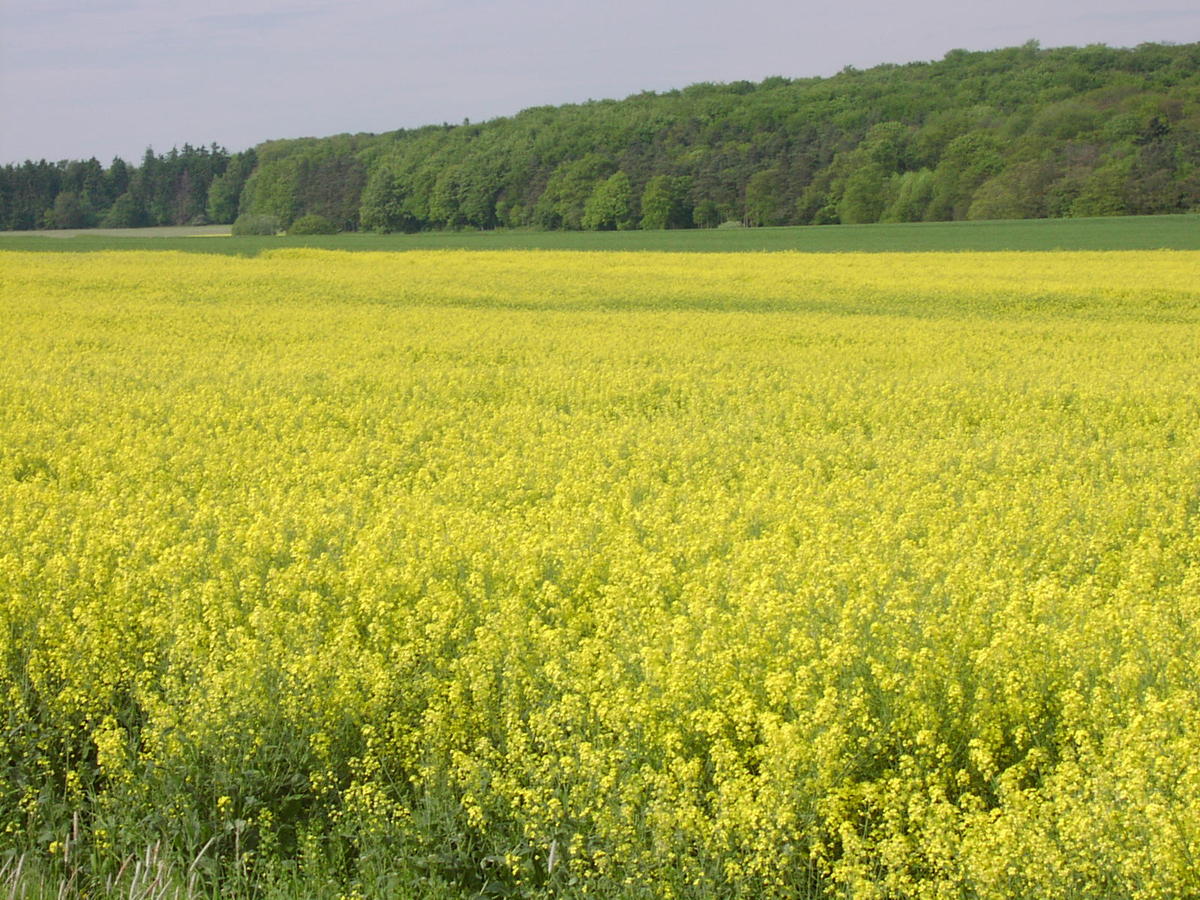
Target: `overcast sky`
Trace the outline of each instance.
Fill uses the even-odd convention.
[[[989,49],[1039,40],[1044,47],[1096,43],[1129,47],[1145,41],[1200,41],[1200,4],[1192,0],[1038,0],[842,0],[591,0],[453,0],[446,2],[335,0],[0,0],[0,161],[99,157],[106,165],[115,154],[136,162],[148,145],[164,152],[174,145],[219,143],[236,151],[270,138],[388,130],[431,123],[486,120],[531,106],[608,98],[708,81],[830,75],[845,67],[941,58],[950,48]]]

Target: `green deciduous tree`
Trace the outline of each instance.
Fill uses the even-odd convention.
[[[597,153],[587,153],[582,158],[562,163],[554,171],[534,206],[534,221],[543,228],[577,230],[582,228],[584,208],[597,182],[612,175],[616,167],[610,158]]]
[[[700,228],[715,228],[722,222],[722,215],[719,206],[711,199],[705,199],[697,203],[693,210],[693,224]]]
[[[898,176],[892,176],[895,180],[893,196],[891,202],[881,218],[883,222],[918,222],[923,220],[933,195],[933,172],[926,167],[918,170],[906,172]]]
[[[990,132],[974,131],[955,138],[949,143],[941,161],[934,171],[933,196],[925,217],[931,220],[966,219],[976,187],[1005,168],[999,139]]]
[[[1040,218],[1049,215],[1050,209],[1051,189],[1061,173],[1049,160],[1032,160],[1017,164],[986,180],[974,192],[966,218],[975,220],[996,219]]]
[[[82,228],[89,224],[89,211],[76,193],[63,191],[56,196],[52,210],[48,211],[46,215],[46,223],[47,227],[58,229],[69,229]]]
[[[338,225],[326,217],[316,213],[310,213],[296,219],[288,230],[288,235],[322,235],[335,234],[340,231]]]
[[[129,228],[142,227],[148,224],[146,211],[138,198],[129,192],[125,192],[116,199],[101,221],[102,226],[108,228]]]
[[[253,150],[243,153],[235,154],[230,160],[224,172],[213,178],[208,190],[206,211],[209,220],[215,223],[231,223],[236,218],[239,211],[241,196],[246,182],[253,170],[255,162],[255,155]]]
[[[280,232],[282,224],[278,217],[272,215],[259,213],[246,213],[239,216],[232,226],[232,233],[239,236],[246,235],[274,235]]]
[[[841,199],[837,207],[840,221],[847,224],[870,223],[878,222],[889,205],[889,174],[880,164],[869,162],[855,170],[846,180]]]
[[[632,223],[632,190],[629,177],[623,172],[619,171],[607,179],[597,184],[585,205],[582,224],[585,229],[594,230],[612,230],[629,228]]]
[[[360,224],[362,228],[385,233],[398,231],[405,232],[415,232],[420,230],[422,222],[412,211],[408,202],[410,191],[407,180],[388,167],[378,167],[371,175],[364,190],[360,210]]]
[[[746,185],[745,202],[746,221],[749,225],[768,226],[780,224],[785,214],[785,207],[782,201],[780,185],[780,172],[776,167],[766,170],[760,171],[751,176]]]
[[[243,183],[234,173],[227,171],[213,180],[209,188],[206,209],[209,220],[215,223],[230,223],[237,217],[239,200]]]
[[[692,226],[692,206],[689,195],[692,180],[684,176],[656,175],[648,181],[643,191],[641,199],[641,228],[646,229],[654,229],[687,228]]]

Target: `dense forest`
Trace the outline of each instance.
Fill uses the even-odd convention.
[[[233,156],[215,144],[210,147],[185,146],[160,155],[148,149],[138,167],[116,158],[107,169],[97,160],[48,162],[44,160],[0,167],[0,228],[11,230],[102,227],[118,228],[231,222],[236,218],[242,190],[257,161],[254,149]]]
[[[388,133],[273,141],[232,156],[218,145],[146,154],[139,167],[116,160],[106,169],[97,160],[11,165],[0,169],[0,227],[14,229],[240,222],[266,228],[402,231],[473,228],[612,229],[851,223],[1168,213],[1200,209],[1200,44],[1042,49],[1032,41],[1021,47],[985,52],[951,51],[941,61],[845,70],[832,77],[693,85],[684,89],[567,106],[535,108],[484,123],[434,126]]]

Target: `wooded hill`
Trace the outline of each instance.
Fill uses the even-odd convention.
[[[833,77],[710,84],[575,105],[535,108],[480,124],[443,125],[391,132],[269,142],[232,156],[219,147],[147,156],[139,169],[117,161],[106,171],[97,162],[29,163],[0,171],[0,222],[6,228],[229,222],[237,215],[270,227],[324,227],[389,231],[510,227],[593,229],[714,227],[726,222],[760,225],[1151,214],[1200,209],[1200,43],[1116,49],[1100,45],[1042,50],[1033,42],[1020,47],[986,52],[951,51],[941,61],[845,70]]]

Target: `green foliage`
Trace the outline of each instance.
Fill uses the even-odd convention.
[[[632,226],[632,189],[628,175],[619,171],[602,182],[598,183],[585,205],[582,224],[585,229],[602,231],[611,230],[625,230]]]
[[[870,164],[876,165],[886,172],[895,172],[902,171],[910,166],[912,161],[912,153],[911,146],[914,132],[912,128],[900,122],[890,121],[875,125],[869,130],[858,148]]]
[[[452,165],[442,170],[434,182],[428,205],[428,216],[432,226],[445,228],[473,227],[487,229],[496,226],[495,191],[482,174],[463,165]]]
[[[63,191],[57,195],[52,209],[47,212],[45,218],[47,228],[68,229],[82,228],[89,224],[90,210],[81,200],[79,196],[72,192]]]
[[[820,221],[822,214],[832,209],[830,199],[831,177],[827,170],[804,189],[795,204],[795,214],[798,221],[804,224],[831,224],[827,221]],[[836,222],[836,209],[831,212]]]
[[[720,208],[712,199],[702,199],[693,210],[693,224],[700,228],[710,228],[719,227],[722,221]]]
[[[360,226],[364,229],[382,233],[395,232],[414,232],[420,230],[420,219],[411,211],[408,202],[411,192],[402,176],[386,167],[378,167],[371,175],[364,190],[359,214]]]
[[[316,213],[310,213],[296,219],[288,229],[288,235],[322,235],[337,234],[340,230],[336,223],[324,216]]]
[[[583,227],[584,207],[599,181],[610,176],[615,168],[610,158],[597,153],[588,153],[580,159],[563,163],[556,167],[534,209],[534,222],[543,228],[554,229],[578,230]]]
[[[146,211],[137,197],[127,191],[118,197],[100,222],[102,227],[109,228],[129,228],[142,227],[148,224]]]
[[[232,157],[225,171],[214,178],[209,188],[206,209],[209,220],[215,223],[231,223],[236,219],[239,209],[240,198],[246,182],[253,170],[256,158],[253,150]]]
[[[1048,213],[1048,193],[1058,174],[1053,166],[1046,162],[1036,160],[1018,164],[990,178],[979,186],[974,193],[967,219],[1012,219],[1045,217]]]
[[[1114,216],[1126,214],[1127,204],[1124,192],[1124,186],[1127,180],[1129,165],[1124,161],[1116,161],[1105,166],[1093,170],[1082,186],[1071,207],[1071,215],[1083,217],[1092,216]]]
[[[951,51],[941,61],[845,70],[832,78],[705,84],[659,94],[645,92],[623,100],[536,108],[480,125],[433,126],[384,134],[273,141],[232,157],[216,146],[147,154],[136,168],[116,160],[107,170],[96,160],[0,166],[0,228],[25,229],[67,221],[101,222],[119,196],[133,194],[150,225],[232,220],[238,212],[274,215],[286,226],[302,214],[319,213],[346,230],[405,231],[511,228],[578,229],[609,226],[612,216],[584,216],[600,185],[620,170],[631,183],[630,222],[649,228],[713,227],[729,219],[760,225],[964,219],[984,215],[1061,216],[1110,212],[1169,213],[1200,207],[1200,45],[1145,45],[1133,49],[1016,47],[986,52]],[[690,178],[685,198],[664,189],[661,179]],[[61,193],[78,197],[79,210],[69,204],[55,216],[54,202]]]
[[[783,224],[785,207],[781,200],[780,170],[774,168],[755,173],[747,182],[745,206],[747,223],[754,225],[765,226]]]
[[[966,219],[976,188],[990,177],[999,173],[1005,167],[999,139],[991,132],[973,131],[951,140],[933,174],[932,199],[925,218],[932,220]]]
[[[232,234],[236,236],[248,236],[255,235],[259,236],[276,235],[283,229],[282,221],[275,215],[261,214],[244,214],[238,217],[232,226]]]
[[[926,167],[918,170],[906,172],[898,176],[894,176],[893,192],[894,196],[881,221],[888,222],[918,222],[923,220],[933,196],[933,172]]]
[[[1064,140],[1073,139],[1080,135],[1095,131],[1101,119],[1101,111],[1076,99],[1046,106],[1035,116],[1029,130],[1032,134]]]
[[[693,224],[690,198],[691,178],[659,175],[648,180],[641,198],[641,228],[651,230],[689,227]]]
[[[861,224],[877,222],[889,205],[888,199],[889,173],[878,163],[870,162],[857,169],[845,182],[842,197],[837,207],[840,222],[850,224]]]
[[[273,217],[284,228],[288,227],[298,214],[298,166],[294,159],[271,160],[260,165],[247,181],[244,190],[245,198],[242,203],[243,216],[249,213]]]
[[[148,225],[180,225],[205,221],[207,201],[212,182],[223,174],[231,158],[220,146],[195,147],[186,144],[161,156],[148,149],[140,167],[132,167],[117,157],[107,170],[95,159],[54,163],[28,161],[21,165],[0,167],[0,229],[27,229],[39,227],[87,227],[98,225],[125,227]],[[253,165],[254,153],[247,152],[247,173]]]
[[[210,186],[206,211],[210,220],[216,223],[223,223],[232,222],[237,216],[240,193],[243,185],[235,176],[228,172],[216,177]]]

